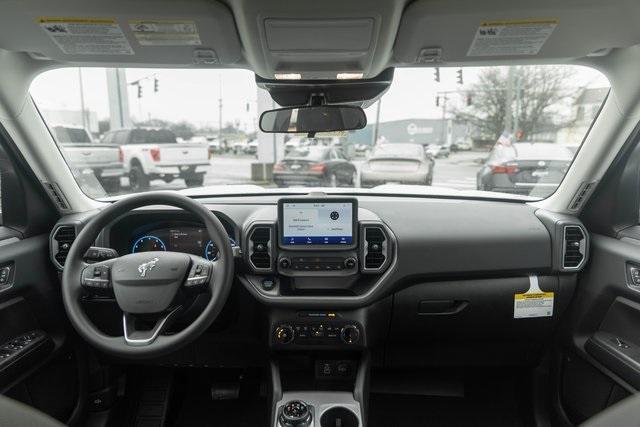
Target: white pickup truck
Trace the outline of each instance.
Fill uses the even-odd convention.
[[[107,193],[117,193],[120,189],[120,179],[125,173],[121,153],[117,145],[97,144],[85,128],[65,125],[57,125],[52,127],[52,131],[57,141],[67,162],[74,173],[79,177],[88,174],[94,174]]]
[[[150,181],[154,179],[161,179],[168,183],[177,178],[183,178],[188,187],[202,186],[205,174],[210,166],[208,159],[208,145],[200,143],[178,143],[176,136],[172,131],[164,129],[130,128],[110,131],[104,134],[102,143],[118,145],[123,156],[124,165],[129,175],[130,184],[132,191],[143,191],[148,189]]]

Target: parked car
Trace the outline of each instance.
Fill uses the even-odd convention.
[[[231,147],[233,154],[238,155],[244,153],[247,145],[249,143],[245,140],[239,140],[232,143]]]
[[[306,145],[307,145],[307,141],[304,139],[297,137],[293,137],[291,138],[285,142],[285,148],[284,146],[285,154],[285,155],[296,149],[298,149]]]
[[[552,143],[520,142],[509,145],[495,144],[487,160],[477,174],[477,190],[494,191],[529,195],[534,187],[538,189],[545,188],[552,190],[558,186],[570,165],[574,155],[571,150],[563,145]]]
[[[368,159],[362,166],[360,177],[360,183],[362,187],[371,187],[388,183],[432,185],[435,161],[426,154],[422,145],[410,143],[389,143],[376,146]]]
[[[432,144],[428,144],[425,149],[426,153],[434,158],[448,158],[450,154],[450,148],[448,145]]]
[[[370,153],[372,148],[372,144],[364,144],[360,143],[362,144],[355,144],[354,149],[354,155],[360,157],[367,157]]]
[[[469,151],[472,149],[472,143],[470,140],[466,139],[460,139],[450,145],[450,152]]]
[[[118,192],[121,187],[121,179],[125,174],[125,169],[123,165],[122,152],[117,145],[97,144],[85,128],[64,125],[56,125],[51,129],[70,167],[79,175],[91,170],[106,192],[111,193]]]
[[[216,137],[211,136],[207,136],[206,139],[208,143],[208,147],[209,157],[210,159],[213,155],[214,154],[218,154],[222,152],[222,148],[220,140]]]
[[[165,129],[130,128],[107,132],[103,138],[102,143],[119,145],[125,168],[129,175],[130,185],[133,191],[142,191],[148,189],[151,179],[161,179],[168,183],[177,178],[183,178],[188,187],[201,186],[204,181],[204,176],[209,167],[207,145],[200,143],[177,143],[176,135],[172,131]]]
[[[257,156],[258,148],[258,143],[257,139],[254,139],[247,143],[244,148],[244,153],[249,155],[256,156]]]
[[[317,146],[310,146],[293,150],[280,162],[275,164],[273,168],[273,179],[278,187],[288,187],[294,185],[304,185],[336,187],[342,185],[354,186],[357,182],[357,172],[355,166],[344,157],[340,150],[333,147]]]

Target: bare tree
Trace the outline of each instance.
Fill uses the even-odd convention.
[[[477,136],[483,139],[497,139],[504,130],[523,133],[523,139],[531,139],[543,133],[554,132],[569,125],[573,119],[562,113],[567,111],[566,106],[571,104],[579,92],[571,80],[573,73],[570,67],[550,66],[525,66],[512,68],[510,79],[508,67],[488,67],[479,74],[478,81],[470,87],[467,93],[467,106],[454,110],[454,118],[469,123]],[[510,124],[514,124],[512,129],[506,129]],[[509,114],[513,114],[514,120],[510,120]]]

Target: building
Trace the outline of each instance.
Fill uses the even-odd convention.
[[[571,125],[557,132],[555,140],[557,143],[571,145],[579,145],[587,134],[592,123],[610,89],[609,88],[585,88],[577,98],[573,105],[573,114],[574,120]]]
[[[405,119],[385,122],[381,122],[378,126],[378,138],[393,143],[418,143],[424,145],[432,144],[449,145],[455,142],[468,138],[469,130],[467,124],[449,119],[444,120],[440,119]],[[356,144],[373,144],[374,132],[375,124],[369,124],[364,129],[351,133],[348,138],[349,142]]]

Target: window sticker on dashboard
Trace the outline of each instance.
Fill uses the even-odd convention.
[[[514,295],[514,318],[524,318],[549,317],[553,315],[554,292],[544,292],[539,287],[537,276],[530,276],[530,289],[525,293]]]
[[[55,44],[66,54],[75,55],[133,55],[134,53],[122,30],[115,19],[89,18],[44,17],[39,17],[38,23]]]
[[[525,55],[537,55],[548,38],[554,31],[558,23],[558,19],[542,19],[540,20],[525,20],[503,21],[482,22],[477,30],[473,41],[466,56],[502,56]]]

